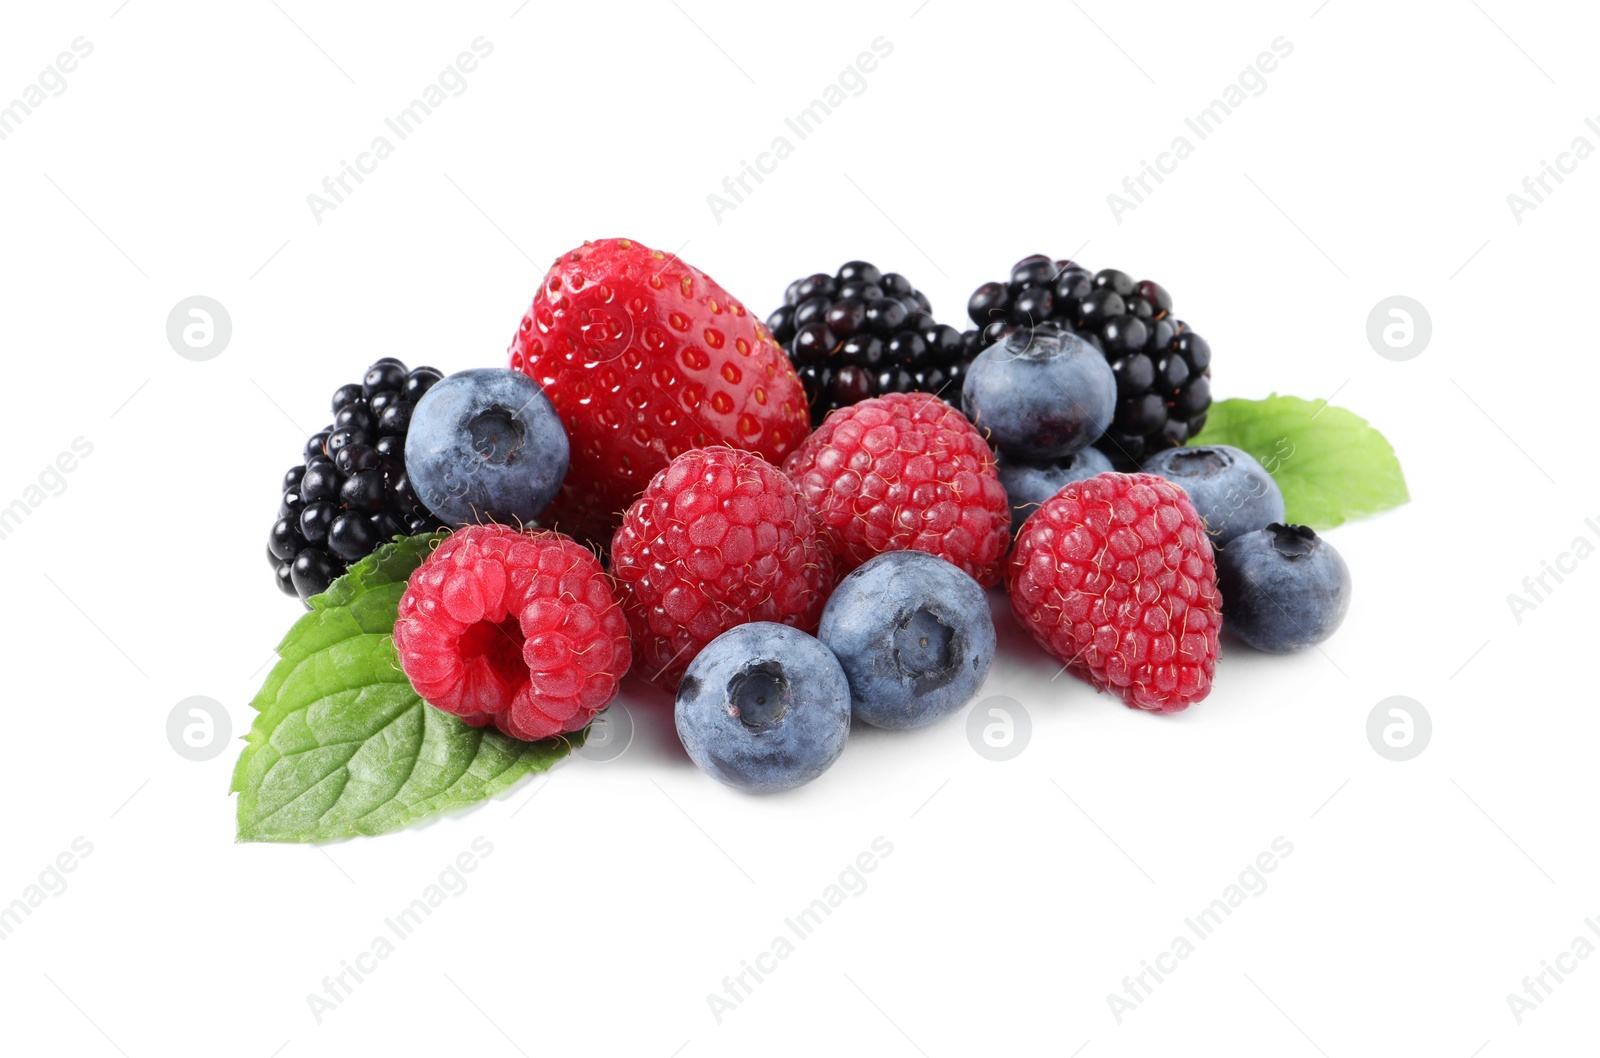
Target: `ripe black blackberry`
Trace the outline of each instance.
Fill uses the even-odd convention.
[[[1109,430],[1096,444],[1119,469],[1132,469],[1159,450],[1183,445],[1202,430],[1210,404],[1210,344],[1172,314],[1172,297],[1154,280],[1135,281],[1124,272],[1110,269],[1092,273],[1074,262],[1033,254],[1014,265],[1009,282],[986,282],[971,295],[967,314],[979,329],[964,334],[969,357],[998,338],[1006,329],[1052,319],[1093,342],[1109,360],[1117,381],[1117,410]]]
[[[268,557],[280,589],[305,601],[322,592],[353,563],[396,536],[433,531],[442,523],[418,501],[407,478],[404,450],[413,405],[442,375],[431,366],[409,370],[396,358],[382,358],[369,368],[361,382],[340,387],[332,397],[333,422],[312,436],[306,444],[303,463],[286,471],[278,516],[269,534]]]
[[[789,284],[783,305],[771,314],[766,323],[794,364],[808,398],[813,425],[819,424],[829,411],[889,392],[922,391],[947,395],[960,392],[961,379],[970,361],[960,331],[932,319],[930,301],[899,273],[883,273],[870,263],[852,260],[832,275],[818,273]]]

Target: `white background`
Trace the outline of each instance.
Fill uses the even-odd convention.
[[[1597,162],[1584,162],[1518,223],[1505,199],[1600,114],[1592,51],[1598,19],[1577,4],[1462,2],[927,4],[739,3],[344,5],[107,1],[9,7],[0,36],[0,101],[9,100],[81,35],[94,51],[0,146],[0,343],[7,370],[0,506],[18,497],[79,436],[94,452],[6,539],[3,904],[19,896],[80,835],[94,850],[0,945],[0,1020],[11,1053],[273,1055],[376,1053],[709,1055],[849,1053],[1154,1055],[1199,1050],[1284,1055],[1545,1055],[1593,1048],[1600,958],[1589,958],[1519,1025],[1505,1001],[1599,916],[1592,644],[1600,561],[1579,566],[1518,624],[1505,599],[1600,517],[1593,474]],[[301,610],[273,587],[263,553],[281,474],[327,416],[327,396],[381,354],[451,370],[498,363],[546,264],[561,251],[597,236],[628,236],[691,260],[764,314],[791,279],[859,256],[907,274],[958,325],[970,290],[1036,251],[1157,278],[1214,348],[1217,395],[1332,397],[1382,428],[1404,461],[1412,504],[1330,533],[1356,578],[1349,620],[1323,650],[1280,660],[1227,648],[1211,698],[1177,718],[1140,715],[1055,672],[999,609],[1002,653],[985,691],[1025,705],[1032,740],[1003,764],[974,753],[963,717],[915,733],[859,732],[830,774],[793,796],[752,800],[702,777],[677,748],[666,699],[629,682],[635,742],[611,763],[572,759],[482,808],[417,830],[319,848],[235,844],[228,781],[240,742],[197,764],[168,746],[167,714],[191,694],[223,701],[240,736],[274,644]],[[319,1024],[306,1001],[480,835],[494,848],[455,896]],[[1281,35],[1294,52],[1142,205],[1115,220],[1105,200]],[[305,201],[480,35],[494,54],[320,224]],[[867,882],[719,1025],[706,1003],[879,835],[894,845]],[[1120,1025],[1106,1001],[1280,835],[1294,853]],[[706,201],[880,35],[894,48],[852,96],[719,224]],[[1416,698],[1433,718],[1433,740],[1414,761],[1386,761],[1367,743],[1367,714],[1391,694]],[[196,293],[226,305],[234,335],[215,360],[182,360],[164,337],[168,311]],[[1368,311],[1395,293],[1426,305],[1434,336],[1418,358],[1392,363],[1367,344]]]

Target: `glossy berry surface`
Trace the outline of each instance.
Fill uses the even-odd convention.
[[[776,622],[813,632],[833,581],[831,558],[819,540],[814,518],[789,478],[758,455],[721,446],[687,451],[662,470],[629,509],[611,544],[612,571],[622,591],[641,676],[670,692],[699,651],[728,628],[754,621]]]
[[[1097,449],[1090,447],[1081,450],[1067,459],[1048,463],[1031,463],[1010,459],[1002,455],[998,457],[997,474],[1006,491],[1012,512],[1012,535],[1020,531],[1025,519],[1068,484],[1089,478],[1113,469],[1110,459]]]
[[[790,283],[781,306],[768,317],[767,325],[794,364],[805,390],[813,424],[820,424],[828,412],[889,392],[927,391],[953,399],[958,392],[969,358],[959,330],[933,320],[929,300],[900,273],[884,273],[866,261],[847,262],[833,275],[818,273]]]
[[[1202,445],[1164,451],[1147,461],[1143,470],[1171,481],[1183,488],[1203,520],[1214,545],[1220,549],[1234,539],[1285,519],[1285,505],[1281,491],[1269,472],[1252,455],[1236,447],[1224,445]]]
[[[1099,690],[1117,693],[1129,707],[1163,713],[1179,711],[1208,696],[1215,670],[1222,619],[1213,550],[1198,514],[1180,487],[1152,475],[1112,472],[1066,486],[1023,523],[1006,575],[1013,615],[1046,651]]]
[[[1276,523],[1233,539],[1218,555],[1218,574],[1224,601],[1224,628],[1256,650],[1278,654],[1299,652],[1325,640],[1341,625],[1350,605],[1351,579],[1347,565],[1335,549],[1308,527]]]
[[[967,370],[962,393],[962,408],[998,452],[1008,456],[1035,461],[1064,459],[1096,442],[1111,423],[1116,405],[1116,380],[1105,358],[1087,340],[1057,325],[1050,323],[1012,329],[978,355]]]
[[[531,525],[558,491],[568,468],[569,446],[563,425],[538,385],[522,373],[502,368],[479,368],[456,373],[432,386],[416,405],[404,451],[411,487],[426,506],[447,523],[457,526],[490,522]]]
[[[876,556],[843,578],[828,601],[817,636],[836,655],[850,683],[854,718],[881,728],[922,727],[953,713],[972,699],[984,682],[995,657],[996,634],[986,593],[972,578],[948,562],[919,551],[895,551]]]
[[[834,557],[836,572],[842,575],[882,552],[917,549],[948,560],[986,587],[998,582],[1009,537],[1010,509],[995,470],[995,456],[982,436],[959,411],[930,393],[907,393],[873,398],[840,410],[830,416],[783,465],[817,518],[823,543]]]
[[[524,740],[537,740],[580,730],[611,701],[632,659],[627,629],[613,585],[592,552],[564,535],[549,531],[524,532],[495,524],[465,528],[446,537],[410,578],[399,605],[393,636],[400,664],[418,694],[430,704],[475,726],[493,725],[503,733]]]
[[[676,730],[688,755],[702,771],[728,785],[751,792],[770,793],[793,789],[816,779],[835,762],[843,750],[849,732],[851,713],[850,688],[840,664],[828,648],[811,636],[786,625],[760,622],[739,625],[718,637],[699,653],[678,685],[674,710]]]
[[[367,369],[361,381],[338,387],[330,403],[334,421],[307,440],[303,462],[284,474],[279,512],[269,534],[268,558],[280,589],[305,601],[322,592],[351,565],[396,536],[432,531],[441,523],[416,496],[407,473],[404,451],[413,404],[443,376],[431,366],[409,369],[396,358],[382,358]]]
[[[1097,444],[1120,469],[1134,469],[1156,451],[1183,445],[1202,430],[1211,403],[1209,343],[1174,315],[1171,295],[1159,284],[1150,280],[1137,281],[1115,268],[1093,272],[1070,260],[1054,260],[1044,255],[1031,255],[1014,264],[1009,280],[984,283],[971,294],[967,313],[977,328],[963,337],[973,352],[997,341],[1007,330],[1050,321],[1068,328],[1096,344],[1111,367],[1118,385],[1115,418]]]
[[[571,447],[569,475],[540,522],[601,544],[609,540],[624,510],[669,461],[689,449],[724,443],[778,462],[798,445],[809,429],[805,397],[791,364],[761,322],[704,273],[681,260],[627,239],[603,239],[563,254],[547,273],[509,348],[510,365],[539,383],[566,427]]]

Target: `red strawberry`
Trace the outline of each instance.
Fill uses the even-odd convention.
[[[571,447],[570,466],[562,489],[540,520],[578,537],[606,544],[631,502],[669,461],[686,450],[720,443],[757,453],[775,464],[796,447],[809,430],[806,398],[791,364],[763,324],[705,274],[682,261],[625,238],[587,242],[558,259],[544,279],[510,347],[510,365],[541,384],[567,428]]]

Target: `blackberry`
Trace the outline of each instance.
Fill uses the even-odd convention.
[[[1159,451],[1184,445],[1202,430],[1210,404],[1210,348],[1206,340],[1173,315],[1171,295],[1153,280],[1135,281],[1126,273],[1112,269],[1092,272],[1072,261],[1033,255],[1015,263],[1008,282],[986,282],[971,294],[967,313],[978,328],[962,335],[970,358],[1010,329],[1052,319],[1094,343],[1111,364],[1117,385],[1117,406],[1111,426],[1096,444],[1120,470],[1132,469]]]
[[[782,305],[769,316],[766,324],[794,364],[808,398],[813,426],[818,425],[830,411],[887,393],[921,391],[948,396],[960,393],[961,380],[971,359],[959,330],[933,320],[929,300],[900,273],[884,273],[865,261],[850,261],[832,275],[817,273],[789,284]]]
[[[285,473],[278,516],[269,533],[267,556],[281,591],[305,601],[322,592],[353,563],[394,537],[439,529],[442,523],[418,501],[409,482],[404,459],[405,440],[414,404],[442,375],[432,367],[409,369],[398,359],[384,357],[369,368],[360,382],[341,386],[332,397],[333,423],[316,432],[306,443],[303,462]]]

